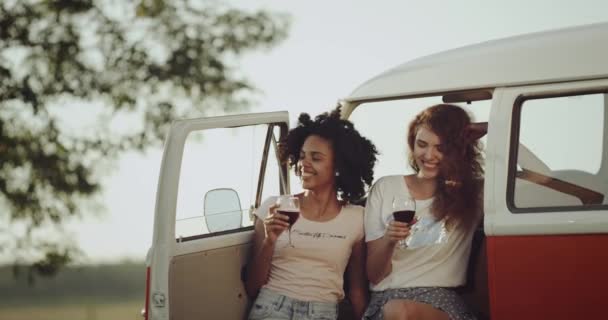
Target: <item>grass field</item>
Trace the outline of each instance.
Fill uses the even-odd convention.
[[[95,303],[75,304],[66,303],[51,305],[21,306],[6,306],[0,307],[0,319],[5,320],[124,320],[139,320],[144,319],[139,315],[143,305],[142,299],[128,301],[117,303]]]
[[[107,265],[99,265],[68,267],[61,270],[56,276],[50,278],[38,277],[34,283],[28,284],[26,277],[14,275],[10,266],[0,266],[0,320],[141,320],[140,312],[144,303],[145,281],[145,266],[142,262]]]

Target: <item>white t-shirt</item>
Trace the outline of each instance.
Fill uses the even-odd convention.
[[[301,215],[292,228],[291,237],[294,248],[288,247],[288,230],[284,231],[277,240],[273,254],[268,282],[262,287],[270,289],[292,298],[305,301],[314,301],[335,303],[343,299],[344,295],[343,286],[343,275],[349,260],[354,242],[362,240],[364,236],[363,225],[363,207],[354,205],[344,205],[336,217],[328,221],[320,222],[308,220]],[[276,197],[269,197],[259,208],[255,213],[258,218],[263,219],[267,216],[269,207],[276,202]]]
[[[378,284],[369,286],[373,292],[391,289],[413,287],[454,287],[463,285],[466,281],[466,273],[474,227],[467,231],[463,228],[453,227],[447,230],[447,236],[442,242],[416,248],[402,248],[396,247],[392,259],[392,272]],[[408,194],[409,190],[402,175],[397,176],[387,176],[380,179],[373,186],[368,197],[365,210],[365,232],[366,242],[381,238],[384,234],[392,212],[392,199],[395,194]],[[436,221],[430,211],[432,199],[416,200],[416,215],[419,221]]]

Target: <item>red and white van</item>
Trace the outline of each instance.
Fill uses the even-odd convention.
[[[470,265],[470,287],[462,290],[481,319],[605,319],[607,314],[604,304],[608,297],[608,24],[598,24],[496,40],[423,57],[388,70],[364,83],[341,101],[343,116],[353,121],[358,129],[375,143],[381,152],[375,176],[407,172],[404,129],[415,113],[430,105],[445,102],[460,104],[471,112],[478,122],[487,123],[487,134],[484,138],[485,152],[484,226],[477,235]],[[167,137],[157,193],[153,239],[147,258],[147,285],[144,317],[151,320],[212,319],[244,319],[250,303],[242,283],[243,271],[250,253],[253,230],[251,215],[265,196],[291,191],[290,172],[276,160],[276,143],[288,130],[288,112],[273,112],[176,121]]]

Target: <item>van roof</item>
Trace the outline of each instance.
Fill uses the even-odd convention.
[[[424,96],[442,92],[454,92],[488,88],[602,78],[608,77],[608,23],[596,24],[528,34],[480,43],[438,53],[410,61],[390,69],[369,80],[358,87],[344,100],[350,102],[361,102],[406,97]]]

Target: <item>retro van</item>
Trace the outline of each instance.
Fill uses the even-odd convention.
[[[376,144],[381,153],[374,177],[408,172],[404,130],[415,113],[428,106],[443,102],[459,104],[469,111],[487,132],[483,139],[485,157],[484,222],[474,238],[467,286],[460,289],[480,319],[606,319],[605,303],[608,298],[608,23],[518,36],[459,48],[420,58],[392,68],[365,82],[341,100],[342,116],[353,121],[357,129]],[[175,121],[166,139],[157,193],[152,244],[147,257],[147,280],[144,317],[151,320],[212,319],[245,319],[251,302],[244,290],[244,268],[250,255],[253,231],[252,213],[266,196],[293,192],[299,185],[288,169],[277,160],[277,143],[289,128],[288,112],[272,112]],[[344,301],[340,313],[340,319],[348,319],[348,301]]]

